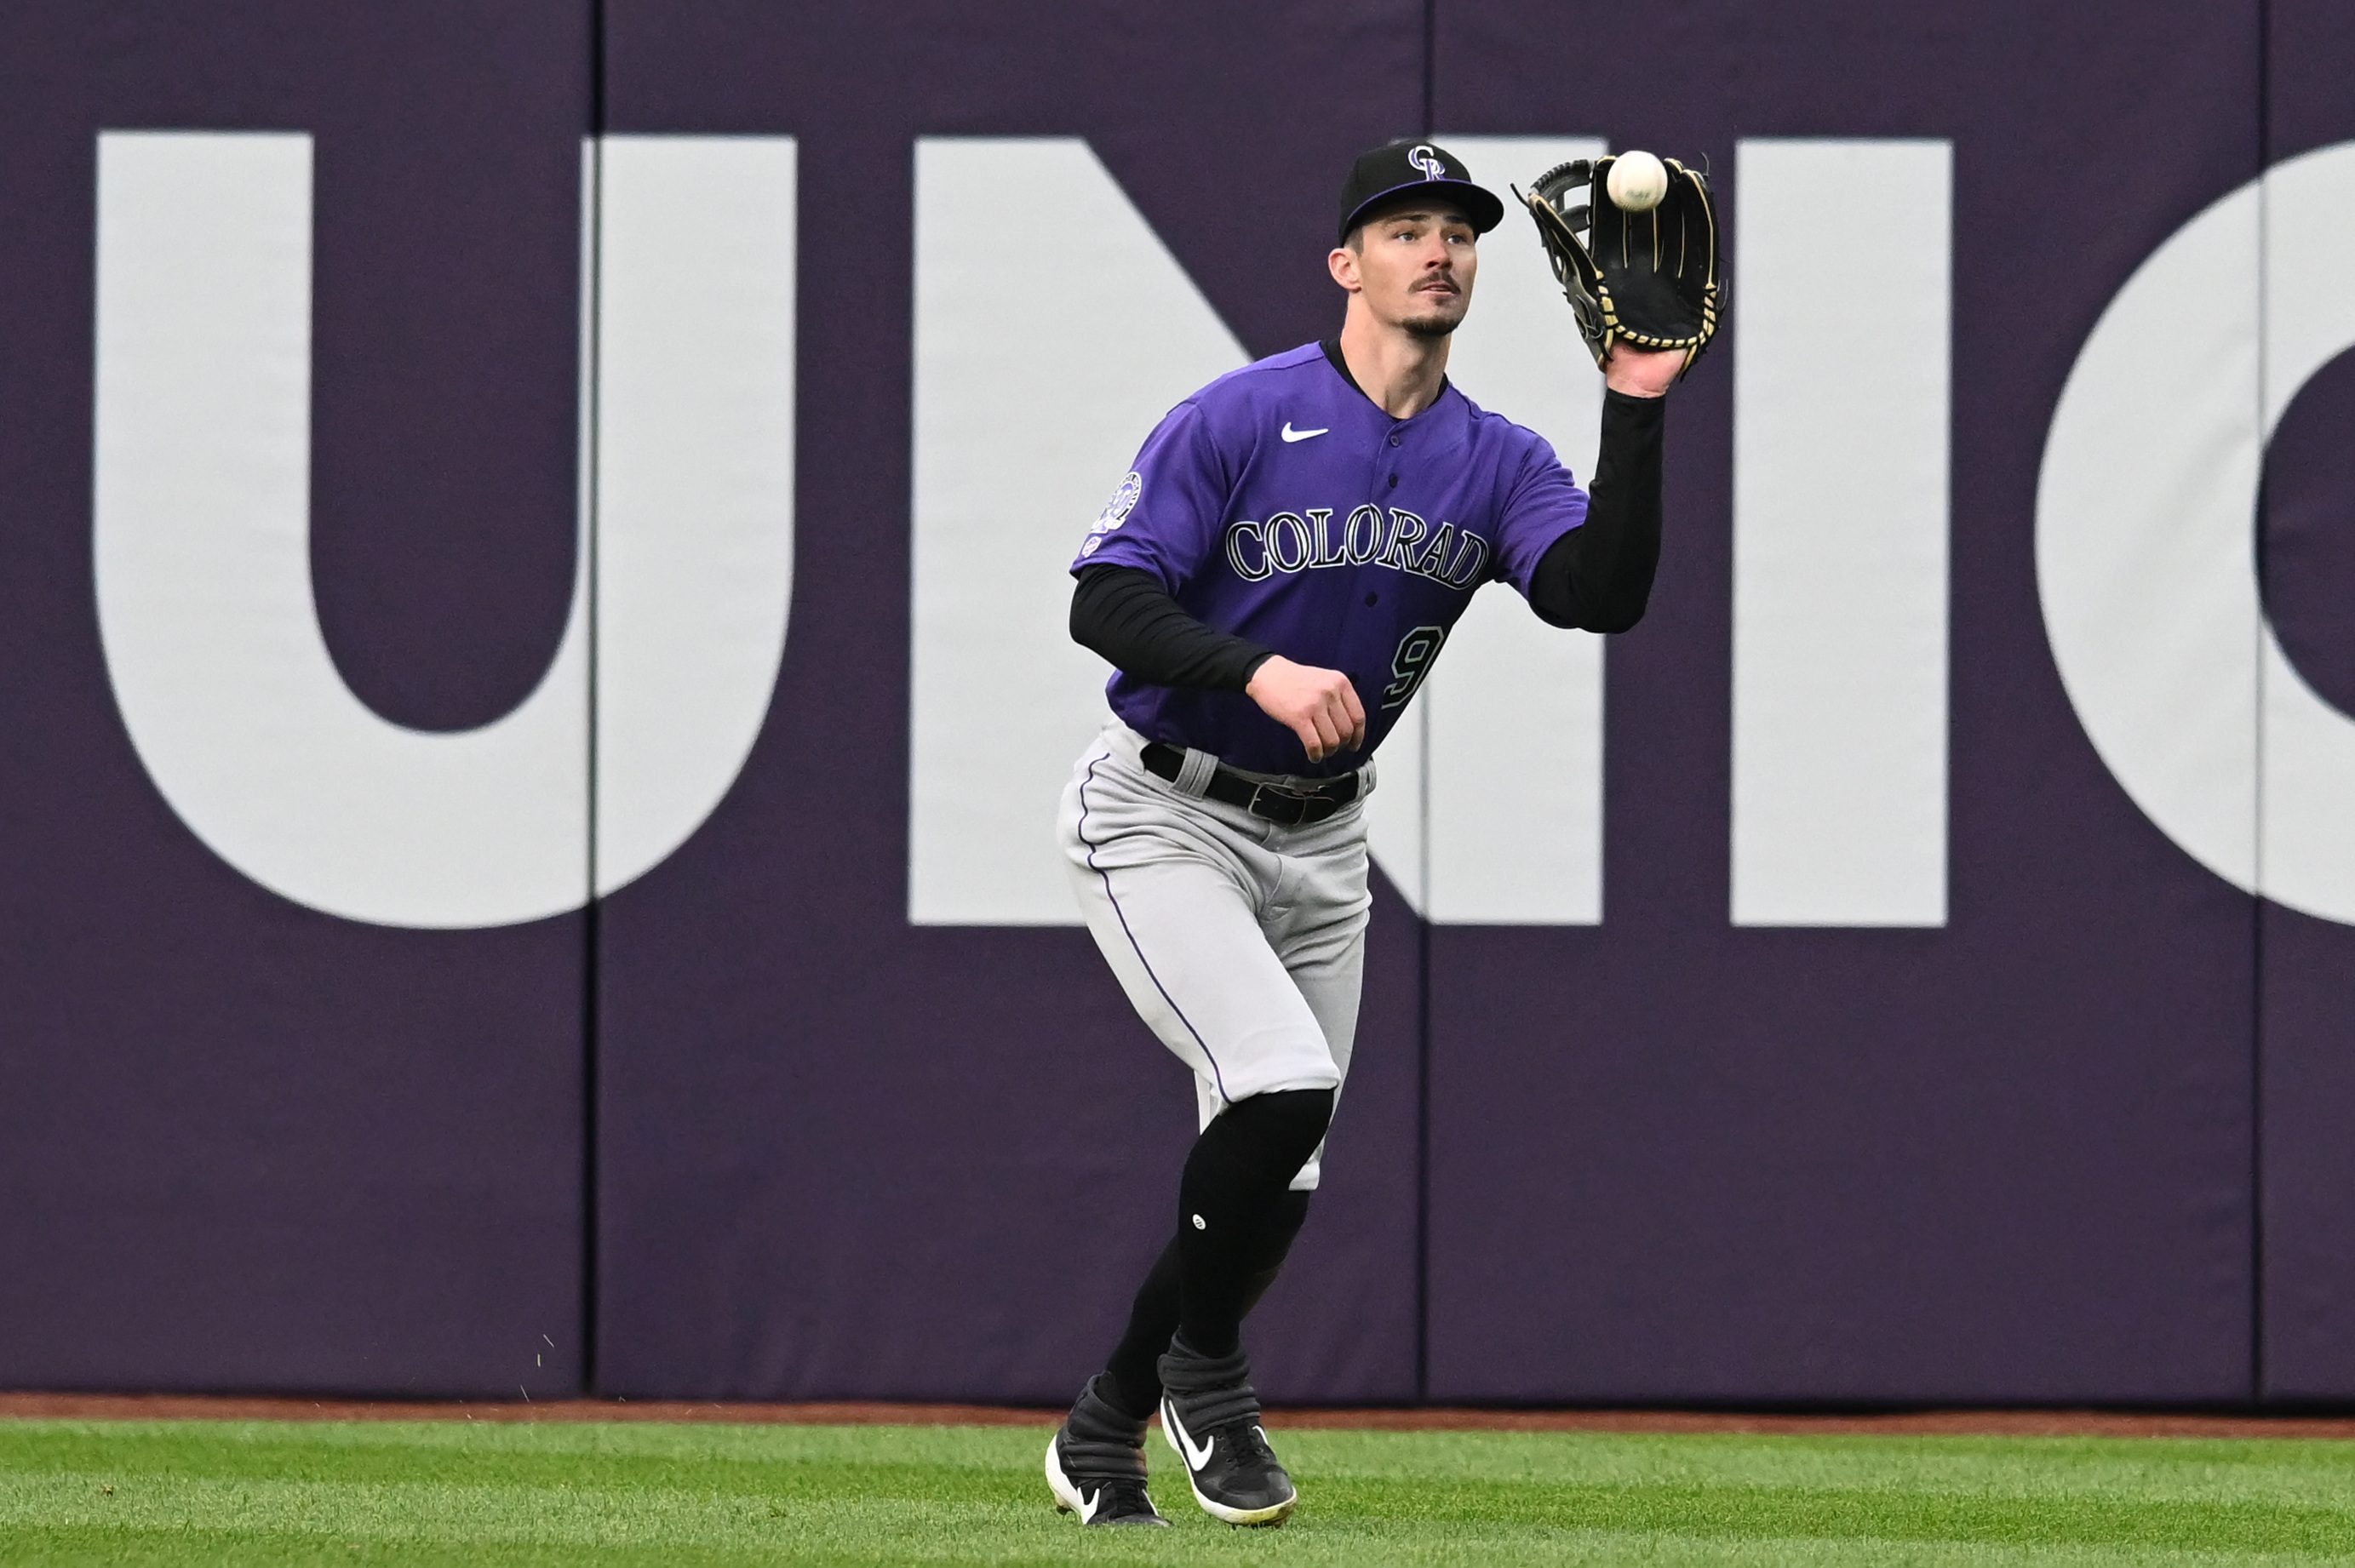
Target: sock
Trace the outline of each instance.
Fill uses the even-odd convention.
[[[1312,1193],[1286,1189],[1271,1207],[1253,1250],[1252,1272],[1246,1276],[1241,1316],[1247,1317],[1276,1279],[1291,1246],[1304,1224]]]
[[[1179,1319],[1179,1245],[1174,1235],[1153,1266],[1135,1296],[1125,1333],[1107,1362],[1104,1380],[1096,1385],[1099,1397],[1134,1419],[1146,1419],[1156,1410],[1162,1391],[1156,1366],[1157,1358],[1167,1349]]]
[[[1134,1419],[1146,1419],[1156,1410],[1162,1391],[1156,1362],[1178,1331],[1180,1316],[1180,1240],[1173,1235],[1136,1294],[1124,1335],[1107,1363],[1104,1380],[1094,1385],[1099,1398]],[[1312,1193],[1286,1189],[1271,1207],[1252,1250],[1252,1270],[1246,1276],[1241,1315],[1246,1317],[1276,1277],[1290,1247],[1304,1224]]]
[[[1331,1090],[1295,1090],[1262,1094],[1232,1104],[1204,1130],[1189,1154],[1181,1180],[1178,1232],[1179,1331],[1194,1351],[1211,1358],[1231,1354],[1237,1347],[1241,1317],[1252,1300],[1256,1275],[1273,1275],[1263,1253],[1271,1239],[1270,1221],[1285,1204],[1290,1181],[1315,1151],[1329,1123],[1335,1096]]]

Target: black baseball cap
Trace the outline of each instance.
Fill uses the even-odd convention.
[[[1487,233],[1501,221],[1505,207],[1497,197],[1473,182],[1463,161],[1429,141],[1401,137],[1361,155],[1353,165],[1341,193],[1339,235],[1343,242],[1373,206],[1402,192],[1425,190],[1446,193],[1461,203],[1476,233]]]

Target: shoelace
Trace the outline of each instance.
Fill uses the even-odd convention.
[[[1103,1482],[1101,1494],[1104,1500],[1099,1513],[1108,1516],[1124,1516],[1131,1514],[1157,1512],[1151,1504],[1146,1482],[1137,1478],[1123,1477]]]
[[[1218,1435],[1230,1445],[1231,1463],[1236,1466],[1272,1465],[1277,1462],[1256,1418],[1236,1421],[1219,1430]]]

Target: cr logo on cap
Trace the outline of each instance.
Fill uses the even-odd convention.
[[[1426,179],[1439,179],[1445,176],[1445,168],[1435,150],[1428,145],[1417,145],[1408,154],[1408,162],[1422,173]]]

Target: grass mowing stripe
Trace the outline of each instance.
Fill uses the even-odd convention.
[[[1508,1563],[2067,1565],[2307,1563],[2355,1555],[2355,1444],[1313,1432],[1278,1435],[1306,1497],[1302,1517],[1282,1533],[1225,1531],[1193,1511],[1156,1445],[1158,1484],[1180,1527],[1165,1532],[1083,1532],[1050,1513],[1036,1469],[1046,1430],[907,1428],[0,1422],[0,1560],[11,1563],[316,1562],[687,1563]]]
[[[873,1495],[979,1499],[997,1496],[1011,1472],[1022,1487],[1043,1435],[1020,1429],[678,1428],[671,1436],[712,1435],[707,1444],[640,1445],[600,1439],[644,1437],[645,1428],[442,1428],[423,1445],[414,1429],[307,1428],[269,1424],[194,1431],[177,1424],[113,1432],[101,1425],[61,1425],[0,1435],[0,1473],[132,1466],[161,1474],[361,1481],[393,1475],[461,1482],[696,1487],[750,1496],[816,1485]],[[2284,1466],[2222,1462],[2217,1445],[2123,1440],[2096,1444],[2024,1438],[2009,1449],[1950,1448],[1945,1438],[1886,1440],[1896,1447],[1794,1438],[1628,1440],[1552,1435],[1303,1433],[1284,1435],[1284,1450],[1302,1475],[1321,1484],[1348,1479],[1412,1479],[1425,1488],[1451,1479],[1614,1488],[1670,1486],[1841,1492],[1879,1489],[2083,1500],[2105,1493],[2142,1503],[2257,1504],[2355,1510],[2355,1470],[2346,1445]],[[1167,1472],[1171,1461],[1156,1445],[1153,1458]],[[531,1441],[539,1434],[566,1440],[544,1446]],[[839,1480],[808,1479],[829,1466]]]
[[[415,1463],[431,1463],[434,1455],[609,1456],[625,1458],[758,1461],[843,1459],[998,1467],[1009,1453],[1044,1447],[1053,1427],[825,1426],[561,1423],[370,1422],[332,1423],[160,1421],[156,1422],[0,1421],[0,1467],[16,1456],[93,1439],[113,1451],[199,1447],[208,1450],[295,1449],[325,1455],[347,1452],[414,1456]]]
[[[648,1560],[636,1549],[585,1553],[576,1546],[471,1546],[421,1549],[412,1542],[308,1534],[278,1535],[251,1531],[148,1532],[112,1526],[59,1527],[27,1534],[0,1531],[0,1547],[9,1563],[32,1568],[186,1568],[191,1564],[216,1563],[261,1568],[334,1563],[366,1568],[382,1564],[409,1568],[455,1568],[476,1563],[487,1568],[560,1568],[602,1560],[628,1564]],[[661,1560],[686,1568],[732,1568],[748,1561],[741,1552],[687,1549],[666,1552]]]
[[[1718,1538],[1853,1539],[2003,1544],[2039,1543],[2310,1552],[2355,1550],[2355,1516],[2340,1510],[2267,1504],[2137,1501],[2112,1498],[2033,1499],[1924,1495],[1884,1489],[1816,1490],[1685,1487],[1580,1487],[1557,1484],[1432,1482],[1418,1486],[1329,1481],[1317,1489],[1324,1505],[1364,1518],[1482,1523],[1511,1522]]]
[[[42,1463],[0,1463],[0,1483],[8,1476],[78,1475],[129,1484],[128,1477],[363,1485],[390,1481],[474,1487],[617,1491],[687,1491],[701,1495],[751,1498],[877,1497],[913,1501],[1002,1501],[1032,1489],[1004,1464],[986,1468],[871,1462],[820,1463],[646,1460],[593,1456],[442,1456],[432,1463],[387,1463],[384,1456],[346,1450],[325,1456],[292,1445],[260,1445],[217,1453],[194,1444],[165,1454],[108,1453],[99,1446],[78,1445],[75,1452],[44,1455]]]
[[[2355,1508],[2355,1444],[2275,1440],[2088,1439],[2033,1437],[1990,1440],[1944,1436],[1836,1437],[1458,1433],[1426,1435],[1441,1441],[1401,1448],[1385,1444],[1389,1433],[1277,1433],[1286,1457],[1297,1454],[1319,1473],[1369,1477],[1548,1478],[1586,1484],[1690,1483],[1761,1486],[1891,1486],[1926,1490],[1998,1491],[2019,1495],[2078,1495],[2096,1491],[2199,1500],[2266,1500]]]
[[[406,1568],[529,1568],[576,1563],[599,1568],[734,1568],[788,1562],[820,1568],[887,1568],[917,1563],[1087,1568],[1108,1562],[1181,1568],[1201,1563],[1329,1565],[1401,1564],[1417,1568],[2319,1568],[2345,1558],[2140,1550],[2126,1555],[2097,1549],[1976,1547],[1881,1541],[1759,1541],[1705,1542],[1593,1532],[1564,1532],[1541,1537],[1456,1530],[1441,1535],[1220,1531],[1082,1532],[1066,1524],[1050,1532],[1009,1530],[954,1538],[943,1532],[875,1535],[857,1542],[805,1536],[744,1550],[684,1544],[588,1546],[479,1541],[452,1544],[339,1534],[281,1534],[250,1530],[143,1531],[114,1527],[63,1527],[28,1533],[0,1530],[0,1552],[7,1563],[50,1568],[186,1568],[197,1564],[398,1563]]]
[[[2262,1500],[2355,1507],[2355,1444],[2333,1441],[1913,1436],[1837,1436],[1282,1431],[1275,1433],[1285,1455],[1319,1476],[1550,1479],[1589,1484],[1870,1486],[2071,1496],[2094,1490],[2200,1500]],[[500,1454],[759,1463],[854,1462],[1001,1469],[1043,1446],[1049,1428],[809,1427],[746,1424],[377,1423],[107,1423],[27,1421],[0,1424],[0,1470],[43,1449],[64,1454],[75,1435],[99,1439],[109,1453],[136,1448],[380,1454],[387,1463],[445,1451],[472,1464]],[[1170,1458],[1156,1440],[1149,1449],[1158,1464]]]

